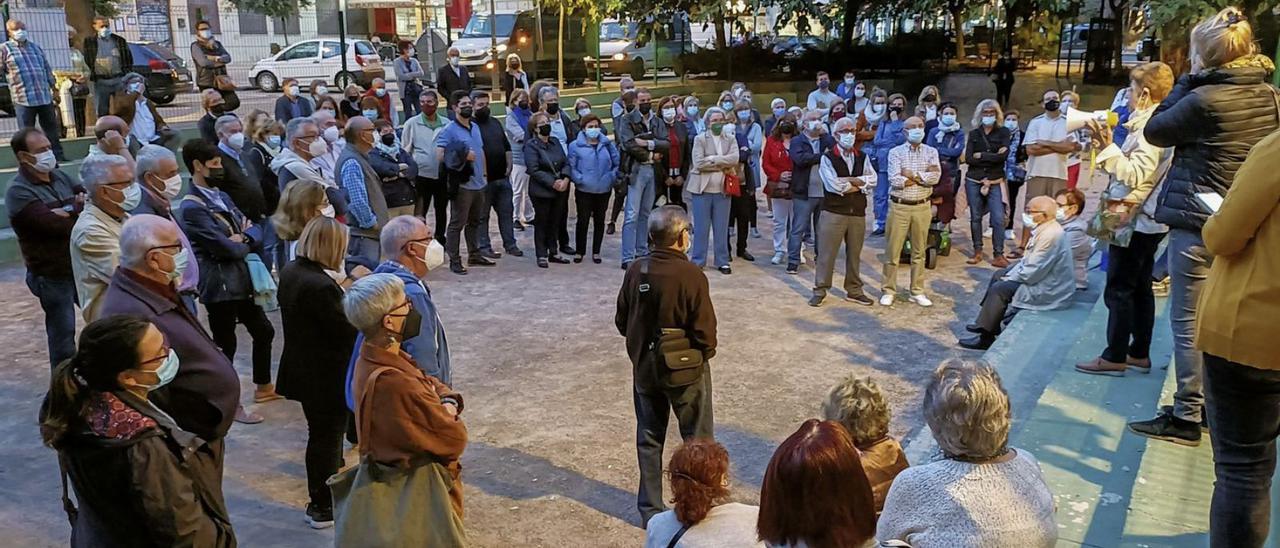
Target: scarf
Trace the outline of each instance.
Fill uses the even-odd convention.
[[[884,118],[887,108],[879,114],[874,113],[873,108],[874,105],[868,104],[863,113],[863,115],[870,124],[877,124]]]
[[[530,119],[532,114],[532,111],[528,109],[524,109],[517,106],[511,111],[516,121],[522,129],[527,128]]]
[[[940,121],[938,127],[936,136],[936,140],[941,141],[945,134],[951,132],[959,131],[962,128],[958,121],[953,124],[949,126],[943,126]]]

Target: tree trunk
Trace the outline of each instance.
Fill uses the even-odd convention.
[[[950,10],[954,32],[955,32],[956,58],[957,62],[963,61],[966,57],[965,50],[965,41],[963,27],[963,6]]]
[[[847,52],[852,48],[854,29],[858,22],[858,13],[860,6],[859,0],[845,0],[843,20],[841,32],[841,39],[840,44],[842,49]]]
[[[558,56],[557,65],[557,86],[560,90],[564,88],[564,44],[565,22],[565,15],[563,3],[562,2],[559,11],[558,33],[557,40]]]
[[[718,10],[713,19],[713,23],[715,26],[715,33],[716,47],[721,59],[721,66],[719,71],[720,77],[725,78],[731,72],[729,67],[731,54],[728,47],[727,38],[725,30],[725,21],[722,9]]]

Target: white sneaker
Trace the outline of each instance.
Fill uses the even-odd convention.
[[[1005,231],[1005,240],[1008,241],[1013,241],[1014,237],[1014,232],[1010,229],[1006,230]]]
[[[880,305],[885,306],[891,306],[894,304],[895,296],[893,293],[885,293],[880,299]]]
[[[931,307],[933,304],[931,300],[927,296],[923,294],[917,295],[912,295],[909,300],[922,307]]]
[[[803,265],[807,264],[807,260],[804,253],[803,254],[803,250],[800,255],[800,260],[798,264]]]
[[[784,258],[784,253],[780,252],[776,252],[773,256],[771,260],[771,265],[780,265]]]

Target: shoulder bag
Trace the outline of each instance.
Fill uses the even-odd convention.
[[[663,388],[679,388],[697,383],[702,378],[703,354],[701,350],[694,348],[684,329],[678,328],[662,328],[658,320],[658,298],[649,280],[649,269],[651,258],[641,258],[639,294],[647,324],[653,327],[655,331],[651,336],[648,345],[649,353],[655,363],[655,374]]]
[[[677,531],[668,543],[667,548],[675,548],[678,542],[684,535],[690,527],[689,525],[683,525],[680,530]]]

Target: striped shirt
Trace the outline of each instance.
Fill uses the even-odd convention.
[[[28,40],[22,43],[12,40],[0,44],[0,65],[6,74],[13,103],[20,106],[31,107],[47,105],[53,102],[52,89],[56,82],[53,72],[43,51],[37,44]]]
[[[939,157],[936,149],[925,144],[915,145],[905,143],[894,148],[889,152],[887,173],[890,183],[890,195],[901,200],[916,202],[927,200],[932,194],[934,185],[938,183],[941,175]],[[918,175],[921,180],[910,186],[907,186],[908,179],[902,173],[904,168]],[[930,166],[933,170],[929,171]]]
[[[365,177],[363,169],[359,162],[353,160],[349,160],[340,167],[339,175],[341,187],[346,191],[348,200],[348,212],[353,219],[357,228],[371,229],[377,225],[377,218],[371,206],[368,192],[365,186]]]

